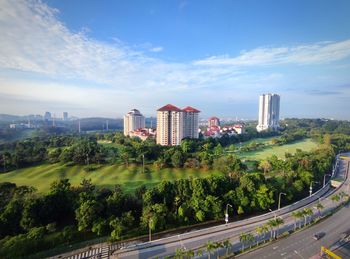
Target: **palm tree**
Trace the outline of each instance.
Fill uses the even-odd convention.
[[[229,239],[227,239],[223,241],[223,245],[226,250],[226,257],[228,254],[228,252],[232,245]]]
[[[221,242],[217,242],[215,243],[214,243],[216,251],[217,254],[218,252],[218,250],[223,247],[223,244]]]
[[[303,225],[306,225],[306,220],[308,216],[312,216],[313,215],[313,211],[309,208],[305,208],[303,211],[305,219],[305,224]],[[309,223],[311,224],[311,219]]]
[[[192,250],[187,250],[187,252],[185,254],[187,259],[190,259],[194,257],[194,251]]]
[[[253,234],[249,233],[247,233],[247,242],[250,246],[251,249],[252,245],[253,243],[254,245],[255,238]]]
[[[276,234],[277,238],[276,236],[277,239],[278,235],[280,225],[283,225],[284,224],[284,220],[280,217],[279,217],[275,219],[277,228]]]
[[[294,219],[294,231],[296,230],[296,226],[297,220],[303,217],[302,212],[300,211],[294,211],[293,210],[292,215]]]
[[[203,250],[199,249],[196,254],[198,257],[202,257],[203,255]]]
[[[317,211],[318,209],[319,219],[321,216],[321,210],[325,208],[324,207],[321,203],[318,203],[316,206]]]
[[[183,248],[177,248],[175,254],[175,258],[179,259],[183,259],[184,258],[184,254],[185,252]]]
[[[265,225],[262,225],[263,233],[264,244],[266,242],[265,237],[267,232],[268,234],[269,230],[269,229],[267,224],[263,224]]]
[[[264,231],[263,226],[258,226],[255,230],[255,231],[257,235],[257,247],[259,244],[260,235],[264,233]]]
[[[210,259],[211,255],[211,252],[215,249],[215,245],[212,243],[214,242],[208,241],[206,245],[206,249],[208,253],[208,258]]]
[[[244,246],[247,241],[247,234],[245,233],[241,233],[239,237],[239,239],[242,245],[242,249],[241,249],[243,253],[244,249]]]
[[[268,221],[267,224],[269,227],[271,231],[271,240],[273,239],[275,235],[274,234],[274,228],[277,226],[276,221],[275,219],[272,219]]]

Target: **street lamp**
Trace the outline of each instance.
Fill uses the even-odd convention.
[[[232,209],[232,205],[228,204],[226,206],[225,221],[227,226],[229,220],[228,209],[229,205]]]
[[[151,225],[153,225],[153,220],[151,217],[149,220],[149,242],[151,242]]]
[[[280,193],[279,194],[278,206],[278,210],[280,210],[280,207],[281,195],[287,195],[287,194],[282,192]]]
[[[145,172],[145,167],[144,158],[144,154],[142,154],[143,162],[143,175]]]
[[[313,187],[312,189],[312,184],[315,183],[319,183],[315,181],[311,181],[310,185],[310,189],[309,190],[310,196],[312,195]]]
[[[325,182],[326,176],[331,176],[331,174],[326,174],[324,175],[323,184],[323,188],[325,186]]]

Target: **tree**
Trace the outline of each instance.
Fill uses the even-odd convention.
[[[257,235],[257,246],[259,246],[259,241],[260,237],[264,232],[263,226],[258,226],[255,230],[255,231]]]
[[[318,204],[317,202],[316,209],[318,210],[319,218],[321,217],[321,210],[325,208],[324,207],[320,202]]]
[[[305,218],[304,222],[304,226],[305,226],[307,221],[307,217],[312,216],[313,214],[312,210],[310,208],[306,208],[303,210],[304,220]],[[311,224],[311,219],[309,223]]]
[[[263,170],[264,174],[264,175],[272,169],[272,167],[269,161],[267,160],[262,160],[259,164],[258,168]]]
[[[277,224],[276,219],[272,219],[268,221],[267,224],[269,227],[271,231],[271,239],[274,239],[275,237],[275,227],[277,227]]]
[[[250,233],[247,233],[247,239],[246,237],[247,241],[248,245],[249,243],[250,249],[254,243],[255,239],[254,235]]]
[[[171,157],[171,160],[173,167],[178,168],[184,167],[183,166],[184,160],[184,157],[181,151],[178,150],[177,149]]]
[[[247,235],[246,233],[242,233],[239,235],[239,239],[240,241],[242,246],[241,251],[244,252],[245,244],[247,241]]]
[[[301,211],[294,211],[293,210],[292,215],[294,218],[294,231],[296,228],[296,221],[302,218],[303,218],[303,212]]]
[[[228,254],[229,250],[232,246],[232,245],[229,239],[225,239],[223,242],[223,245],[226,250],[226,257]]]
[[[211,257],[211,253],[215,250],[215,246],[213,242],[212,241],[208,241],[206,244],[206,249],[208,254],[208,258],[210,259]]]
[[[124,227],[122,223],[119,218],[115,218],[111,220],[109,224],[113,230],[112,229],[111,236],[111,240],[113,241],[117,241],[121,239],[122,234],[124,230]]]
[[[276,238],[278,238],[279,227],[284,224],[284,220],[280,217],[279,217],[275,219],[277,228],[276,234]]]
[[[85,230],[89,230],[92,228],[93,222],[95,222],[99,217],[102,210],[102,206],[94,200],[87,200],[82,203],[76,211],[76,219],[78,223],[78,230],[81,231]]]
[[[331,199],[333,202],[334,203],[339,202],[340,198],[340,197],[337,193],[335,196],[334,194],[331,198]]]

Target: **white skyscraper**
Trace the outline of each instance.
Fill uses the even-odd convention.
[[[279,120],[280,100],[280,96],[276,94],[264,94],[259,96],[259,116],[258,120],[257,131],[261,131],[270,129],[274,130],[278,129],[279,125]]]
[[[184,128],[183,137],[186,138],[198,138],[199,136],[198,127],[199,129],[199,113],[200,111],[192,107],[188,106],[183,109],[184,116],[183,114],[184,123]]]
[[[137,129],[144,128],[145,126],[145,117],[141,114],[139,110],[135,109],[133,109],[125,115],[124,116],[124,135],[127,136],[129,135],[131,131],[135,131]]]

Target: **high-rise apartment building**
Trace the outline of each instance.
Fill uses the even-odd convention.
[[[161,145],[170,146],[180,145],[181,141],[183,138],[183,114],[182,110],[175,106],[170,104],[169,104],[157,110],[157,133],[156,142]]]
[[[262,94],[259,98],[259,116],[258,120],[257,131],[261,131],[270,129],[275,130],[279,128],[279,122],[280,100],[280,96],[276,94]]]
[[[126,136],[130,135],[130,132],[135,130],[140,129],[145,127],[145,117],[141,114],[139,110],[135,109],[133,109],[130,111],[125,115],[124,116],[124,135]]]
[[[183,109],[183,115],[184,125],[183,138],[198,138],[199,136],[198,127],[199,129],[199,113],[200,111],[192,107],[188,106],[187,107]]]
[[[44,116],[44,120],[46,121],[50,121],[51,119],[51,113],[49,112],[45,112]]]
[[[63,112],[63,121],[67,121],[68,119],[68,112]]]
[[[156,138],[157,144],[164,145],[173,146],[181,144],[181,140],[186,137],[193,138],[198,138],[198,115],[200,111],[196,109],[191,107],[187,107],[183,110],[173,105],[169,104],[157,110],[157,136]]]

